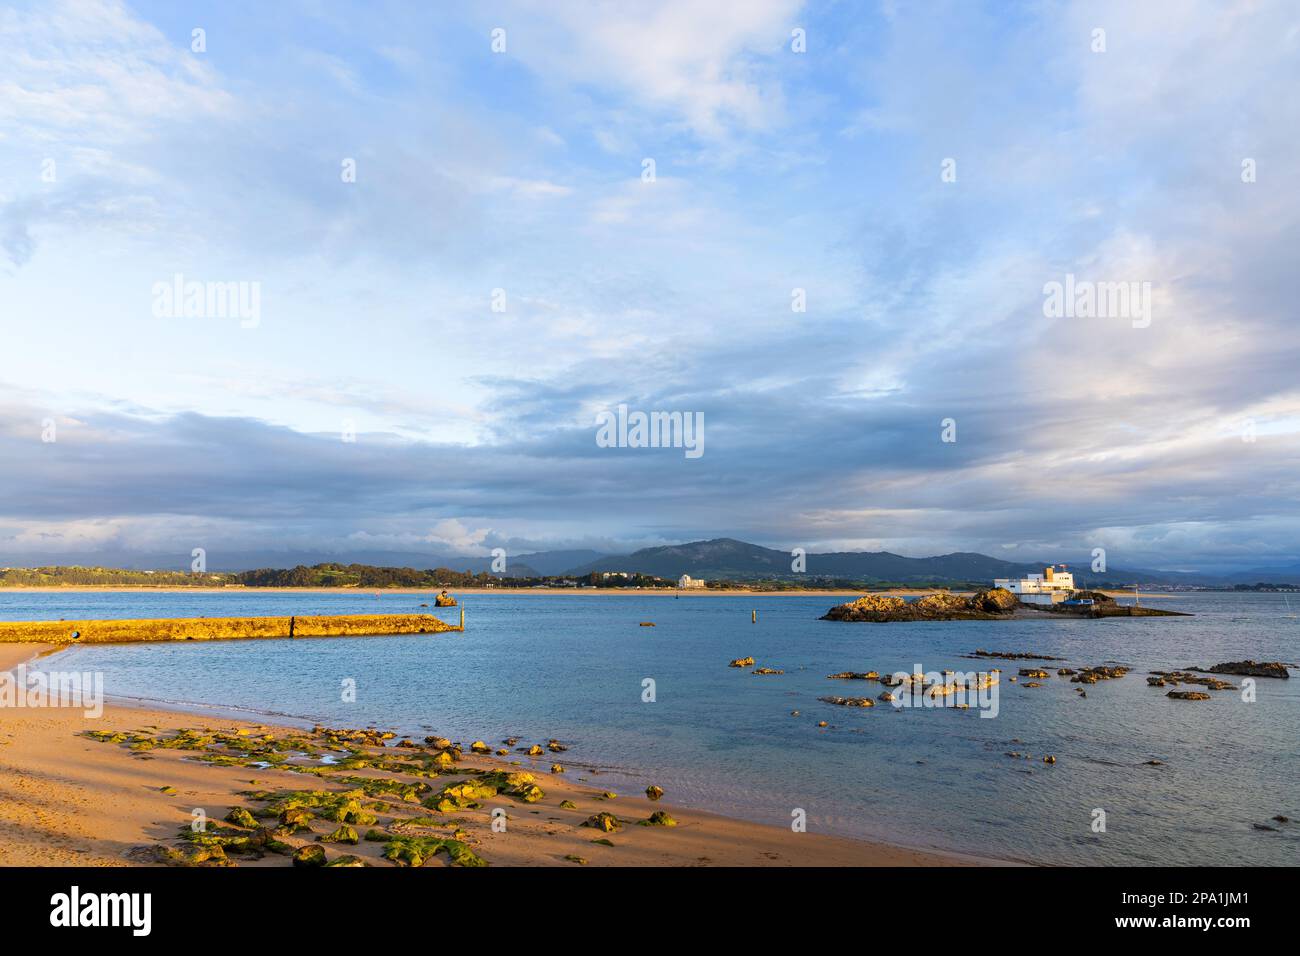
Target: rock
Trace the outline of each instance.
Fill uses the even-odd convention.
[[[535,744],[528,748],[526,752],[530,756],[540,756],[545,753],[544,749],[539,745]]]
[[[674,827],[677,825],[677,821],[667,813],[663,811],[654,811],[650,817],[645,820],[638,821],[638,825],[645,826],[655,826]]]
[[[159,792],[165,795],[175,795],[179,792],[174,786],[166,785],[159,788]]]
[[[1193,673],[1180,671],[1172,672],[1154,672],[1147,679],[1149,685],[1154,686],[1176,685],[1183,683],[1203,686],[1213,690],[1237,690],[1236,686],[1231,683],[1215,677],[1203,676]]]
[[[435,606],[440,607],[452,607],[457,606],[457,602],[455,598],[450,596],[446,590],[435,596]]]
[[[480,740],[477,740],[470,744],[470,750],[475,753],[486,754],[491,752],[491,748],[484,742]]]
[[[580,865],[587,865],[588,861],[584,858],[575,854],[568,854],[563,857],[564,860]]]
[[[1038,679],[1044,679],[1050,676],[1047,671],[1041,669],[1023,668],[1019,670],[1019,676],[1023,676]]]
[[[594,845],[600,845],[610,847],[615,847],[614,843],[606,838],[598,838],[590,842]]]
[[[612,800],[617,798],[617,794],[612,791],[606,791],[599,795],[599,799]]]
[[[504,748],[500,748],[496,750],[496,755],[501,756],[509,756],[510,751]]]
[[[277,831],[289,835],[305,830],[310,829],[309,823],[315,816],[312,812],[302,807],[295,806],[283,810],[279,815],[280,826]]]
[[[1052,755],[1045,755],[1043,758],[1043,762],[1047,764],[1055,764],[1056,758]]]
[[[622,829],[622,825],[614,815],[607,812],[600,812],[588,818],[581,826],[586,827],[593,828],[607,832],[616,832]]]
[[[1289,675],[1286,664],[1279,662],[1257,662],[1253,660],[1220,663],[1208,668],[1208,672],[1244,676],[1277,678],[1288,679]]]
[[[1068,668],[1059,668],[1057,671],[1058,676],[1068,676],[1073,675],[1077,672],[1075,670]]]
[[[571,800],[565,799],[560,802],[559,807],[563,809],[577,809],[577,805]]]
[[[324,866],[326,862],[326,855],[323,847],[316,844],[310,844],[300,848],[293,854],[292,863],[294,867],[315,867]]]
[[[1166,696],[1173,699],[1184,700],[1207,700],[1211,699],[1211,695],[1207,693],[1190,691],[1170,691]]]
[[[976,657],[1012,660],[1038,660],[1053,661],[1061,659],[1046,655],[1029,652],[1018,652],[990,651],[978,648],[971,656]]]
[[[968,598],[944,592],[929,595],[910,602],[896,596],[868,594],[856,600],[831,608],[822,619],[837,621],[872,622],[942,620],[998,619],[1009,616],[1018,605],[1018,599],[1005,589],[988,589],[980,591]]]
[[[484,867],[488,864],[475,854],[462,842],[455,839],[423,836],[389,835],[382,855],[399,866],[420,867],[439,852],[444,852],[450,857],[453,866],[468,867]]]
[[[503,742],[506,746],[511,747],[516,746],[518,742],[518,738],[514,737],[508,737]]]
[[[553,774],[559,774],[564,773],[564,769],[562,765],[558,763],[553,763],[550,768],[550,772]]]
[[[743,657],[741,658],[734,659],[727,665],[730,667],[735,667],[739,668],[753,666],[756,660],[752,657]]]
[[[979,591],[968,600],[975,609],[989,613],[1004,614],[1013,612],[1019,603],[1018,599],[1013,593],[1001,588],[994,588]]]
[[[1277,815],[1272,818],[1275,822],[1284,823],[1290,823],[1290,818],[1286,816],[1282,815]]]
[[[817,726],[820,728],[828,727],[828,722],[823,720],[818,722]]]
[[[1099,666],[1081,669],[1076,675],[1071,678],[1071,683],[1083,683],[1094,684],[1101,680],[1105,680],[1121,678],[1129,672],[1129,667],[1115,666]]]
[[[847,671],[829,675],[827,679],[877,680],[881,677],[877,671],[858,672]]]
[[[326,867],[364,867],[367,865],[363,859],[359,857],[351,855],[345,855],[325,864]]]
[[[329,834],[318,836],[317,841],[325,843],[344,843],[356,845],[359,841],[359,838],[355,829],[351,825],[343,824]]]
[[[236,807],[231,809],[225,818],[226,821],[239,826],[252,829],[258,826],[256,820],[248,810],[242,807]]]
[[[1037,681],[1028,681],[1021,686],[1035,688],[1040,687],[1043,685]]]
[[[783,670],[767,668],[768,667],[764,667],[753,670],[751,674],[758,675],[778,675],[785,674]]]
[[[664,794],[664,790],[660,787],[656,785],[651,785],[647,787],[645,792],[648,799],[652,801],[658,801]]]
[[[1152,759],[1145,762],[1145,765],[1150,766],[1164,766],[1163,762],[1157,759]]]
[[[884,691],[879,695],[877,699],[884,702],[893,702],[897,699],[894,694],[888,691]]]
[[[875,701],[870,698],[862,697],[847,697],[829,696],[817,698],[820,701],[841,706],[868,708],[874,706]],[[825,725],[823,721],[819,726]]]
[[[548,742],[547,747],[551,752],[564,752],[568,750],[568,746],[562,744],[557,740],[551,738]]]

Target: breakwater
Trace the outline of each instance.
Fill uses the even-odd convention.
[[[340,636],[375,636],[463,631],[463,612],[460,626],[451,625],[429,614],[352,615],[209,618],[122,619],[23,622],[0,622],[0,643],[96,644],[172,641],[335,637]]]

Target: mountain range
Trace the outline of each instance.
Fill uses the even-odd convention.
[[[508,556],[507,572],[511,577],[576,576],[605,571],[635,572],[674,579],[686,573],[695,578],[737,580],[780,579],[784,580],[831,579],[868,583],[934,584],[990,582],[996,577],[1015,577],[1042,570],[1044,563],[1010,562],[970,551],[916,558],[885,552],[833,552],[805,554],[803,572],[794,572],[792,553],[729,538],[720,538],[643,549],[627,554],[606,554],[588,549],[538,551]],[[333,563],[422,568],[444,567],[463,572],[490,572],[492,557],[381,550],[347,552],[268,551],[208,552],[206,569],[217,572]],[[1212,586],[1269,582],[1300,584],[1300,563],[1221,574],[1114,567],[1103,573],[1092,572],[1087,558],[1069,564],[1081,585],[1146,584]],[[188,553],[105,551],[98,552],[34,555],[0,554],[0,566],[19,567],[71,565],[147,570],[189,570],[192,559]]]

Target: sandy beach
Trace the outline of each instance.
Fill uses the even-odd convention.
[[[284,769],[210,765],[189,759],[194,753],[166,748],[135,755],[120,743],[100,742],[82,735],[87,731],[133,732],[152,727],[155,733],[170,734],[187,727],[230,733],[303,733],[302,729],[112,705],[96,720],[73,708],[0,708],[0,865],[130,866],[152,865],[151,847],[177,844],[177,831],[189,824],[196,807],[218,822],[234,807],[255,807],[241,791],[322,789],[344,791],[347,785]],[[656,803],[637,792],[602,801],[599,779],[576,766],[561,775],[547,772],[553,761],[564,761],[564,754],[548,754],[534,761],[465,754],[457,766],[472,769],[530,770],[546,795],[531,805],[502,795],[483,800],[483,808],[449,813],[463,841],[489,865],[574,866],[574,856],[593,866],[926,866],[979,865],[989,862],[749,823],[671,805],[671,794]],[[355,855],[374,865],[393,865],[381,857],[384,843],[363,841],[354,846],[325,844],[328,858]],[[7,670],[53,648],[0,644],[0,670]],[[603,810],[626,822],[620,831],[606,834],[580,824]],[[288,857],[270,853],[259,859],[236,857],[239,866],[288,866]],[[675,827],[635,826],[656,811],[665,811],[678,821]],[[508,811],[508,832],[492,832],[490,813],[497,806]],[[370,750],[388,757],[411,753],[391,746]],[[363,775],[394,779],[394,773],[366,770]],[[310,832],[291,841],[298,846],[310,843]],[[446,865],[448,857],[440,854],[428,865]],[[418,784],[418,778],[395,775],[398,780]],[[614,847],[592,842],[606,837]],[[381,812],[379,826],[392,824]],[[451,773],[432,782],[440,787]]]

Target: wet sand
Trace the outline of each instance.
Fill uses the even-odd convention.
[[[133,731],[152,725],[167,731],[190,728],[280,730],[258,723],[179,714],[173,711],[111,705],[95,720],[72,708],[0,708],[0,865],[129,866],[142,865],[140,847],[174,843],[178,829],[189,824],[197,807],[217,822],[234,806],[254,806],[239,791],[254,789],[347,789],[346,785],[286,770],[210,765],[186,759],[186,751],[158,749],[145,756],[133,755],[124,747],[79,736],[85,731]],[[565,754],[549,754],[514,767],[508,759],[466,755],[459,763],[470,768],[525,769],[534,773],[546,796],[535,804],[522,804],[504,796],[485,800],[483,809],[455,811],[472,850],[491,865],[574,866],[565,855],[579,855],[593,866],[963,866],[996,863],[756,824],[672,806],[671,795],[653,804],[642,794],[620,794],[615,800],[599,801],[600,779],[575,766],[560,775],[546,772],[553,761],[564,762]],[[578,826],[591,815],[604,810],[630,820],[644,819],[657,809],[669,812],[679,823],[671,828],[630,825],[611,835]],[[54,648],[0,643],[0,670],[6,670]],[[328,856],[356,855],[375,865],[390,866],[380,855],[384,844],[363,842],[356,846],[326,845]],[[506,833],[491,832],[490,812],[504,806],[510,818]],[[237,858],[239,866],[286,866],[287,858],[270,853],[260,861]],[[616,845],[610,848],[592,842],[603,836]],[[559,807],[566,798],[577,804],[577,810]],[[447,857],[439,855],[431,865],[445,865]],[[386,747],[381,752],[400,755],[403,751]]]

